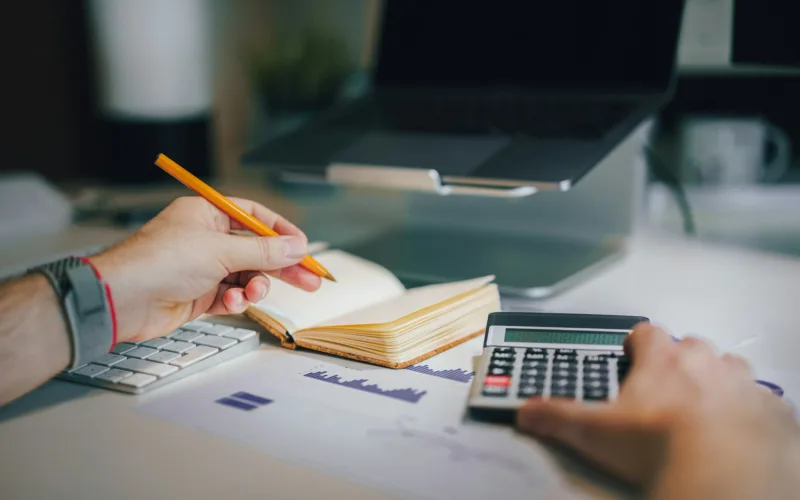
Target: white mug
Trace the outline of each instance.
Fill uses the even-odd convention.
[[[689,117],[683,121],[679,130],[679,158],[681,178],[685,181],[702,184],[739,185],[778,181],[788,168],[791,160],[791,143],[783,131],[759,117]]]

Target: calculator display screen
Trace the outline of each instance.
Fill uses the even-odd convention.
[[[607,345],[622,345],[628,333],[566,330],[513,329],[507,328],[505,331],[504,342],[511,342],[561,344]]]

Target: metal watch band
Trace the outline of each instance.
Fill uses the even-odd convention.
[[[94,269],[80,258],[70,257],[38,267],[32,271],[46,275],[60,300],[71,337],[72,351],[72,360],[68,369],[73,369],[88,363],[109,352],[113,345],[114,330],[110,306],[104,283],[96,275]]]

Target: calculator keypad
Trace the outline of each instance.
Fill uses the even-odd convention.
[[[486,374],[483,381],[482,395],[500,398],[525,399],[533,397],[555,397],[581,399],[587,401],[604,401],[615,395],[617,388],[627,373],[630,361],[620,352],[586,351],[568,349],[524,348],[496,347],[491,349]]]

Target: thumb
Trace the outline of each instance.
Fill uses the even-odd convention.
[[[302,236],[290,235],[270,237],[259,237],[227,235],[223,247],[223,260],[229,272],[250,271],[271,271],[281,269],[298,263],[307,255],[307,239]]]
[[[517,413],[517,426],[524,431],[545,438],[549,438],[574,448],[580,451],[584,451],[592,444],[587,441],[594,437],[592,431],[602,428],[616,417],[612,406],[605,404],[584,404],[568,399],[538,399],[530,399]]]

